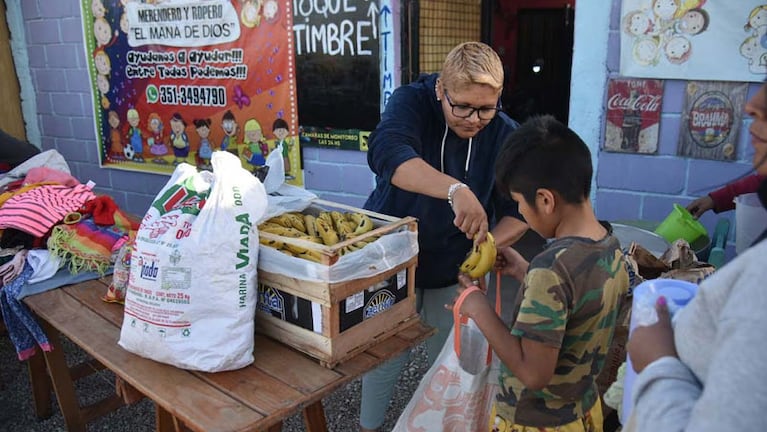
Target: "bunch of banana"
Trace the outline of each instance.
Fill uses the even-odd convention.
[[[259,230],[281,236],[294,238],[328,246],[332,246],[342,242],[369,232],[374,228],[374,224],[368,215],[357,212],[321,211],[317,216],[295,212],[289,212],[271,218],[259,225]],[[316,250],[282,241],[261,238],[260,243],[277,249],[286,254],[322,263],[322,254]],[[378,239],[378,236],[368,236],[360,240],[345,246],[338,250],[341,256],[355,251]]]
[[[485,241],[479,244],[475,243],[473,247],[459,269],[461,273],[464,273],[475,279],[482,277],[493,268],[496,258],[497,251],[495,241],[491,233],[488,232]]]

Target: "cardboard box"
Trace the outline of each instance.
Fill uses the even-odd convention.
[[[414,286],[417,254],[413,253],[406,261],[394,267],[365,277],[339,282],[327,280],[306,280],[294,275],[300,271],[282,267],[279,272],[263,270],[259,265],[258,278],[258,303],[256,321],[257,331],[280,341],[319,360],[325,367],[333,367],[340,362],[353,356],[411,324],[413,319],[420,319],[416,311]],[[369,236],[382,236],[404,230],[417,234],[417,224],[414,218],[396,218],[336,203],[318,200],[317,204],[324,209],[362,212],[371,217],[376,228],[358,237],[330,246],[307,243],[296,243],[315,248],[323,254],[323,263],[318,265],[331,266],[337,262],[344,246]],[[267,238],[273,237],[285,242],[302,242],[298,240],[261,232]],[[381,264],[360,262],[363,267],[375,268]],[[313,206],[308,212],[315,212],[319,209]],[[302,260],[296,258],[298,266]]]

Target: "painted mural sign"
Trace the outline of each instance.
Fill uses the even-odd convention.
[[[349,138],[354,135],[363,136],[377,125],[381,110],[394,88],[394,69],[395,50],[392,12],[389,0],[293,0],[293,24],[297,65],[297,90],[301,132],[300,136],[302,145],[343,149],[364,150],[366,146],[359,137],[356,141]]]
[[[620,74],[629,77],[761,82],[767,73],[767,3],[763,0],[622,0],[620,29],[621,41]]]
[[[688,82],[683,111],[678,152],[679,156],[688,156],[698,158],[721,160],[734,160],[737,156],[737,147],[739,128],[741,123],[748,83],[694,82]]]
[[[212,150],[225,150],[238,155],[246,168],[263,176],[266,155],[278,150],[284,155],[286,180],[294,184],[302,184],[295,89],[292,20],[292,2],[287,0],[165,0],[161,2],[89,0],[81,0],[85,45],[93,91],[96,133],[102,167],[170,174],[176,165],[184,162],[209,169]]]
[[[608,83],[606,124],[605,129],[605,151],[652,154],[657,153],[659,128],[663,90],[663,82],[659,80],[629,79],[613,79]]]

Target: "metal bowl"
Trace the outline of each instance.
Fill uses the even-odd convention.
[[[659,235],[651,231],[633,226],[616,223],[610,223],[613,228],[613,233],[619,240],[622,249],[628,248],[632,242],[636,242],[656,257],[660,257],[670,246],[669,242]]]

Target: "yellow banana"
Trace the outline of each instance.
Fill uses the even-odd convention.
[[[322,239],[325,245],[332,246],[339,242],[339,239],[338,235],[331,225],[324,219],[318,217],[315,222],[315,226],[318,234]]]
[[[262,231],[282,236],[289,237],[300,237],[306,235],[306,234],[293,228],[279,226],[275,227],[270,226],[262,228]]]
[[[373,223],[369,216],[365,214],[360,213],[356,213],[356,215],[359,215],[357,225],[353,232],[356,235],[360,235],[370,231],[373,229]]]
[[[282,249],[285,245],[285,243],[281,241],[277,240],[275,240],[267,239],[263,237],[259,237],[259,243],[277,249]]]
[[[312,215],[306,214],[307,215],[303,215],[304,223],[306,229],[306,233],[311,236],[316,236],[318,235],[315,227],[315,221],[316,217]]]
[[[288,218],[287,214],[283,214],[281,215],[275,216],[267,220],[266,222],[276,224],[284,227],[289,228],[293,227],[289,217]]]
[[[463,262],[458,269],[462,273],[468,273],[474,268],[475,268],[481,257],[481,254],[479,244],[475,243]]]
[[[287,213],[283,215],[289,222],[292,228],[294,228],[304,233],[307,233],[307,229],[304,221],[303,216],[296,213]]]
[[[326,221],[332,227],[334,223],[334,222],[329,211],[322,211],[318,214],[317,219],[321,219]]]
[[[354,227],[353,223],[346,220],[339,220],[336,228],[339,235],[341,239],[346,239],[354,236]]]
[[[466,271],[463,270],[463,264],[461,267],[461,271],[476,279],[484,276],[493,268],[496,258],[497,251],[495,241],[491,233],[488,232],[485,241],[478,245],[479,251],[479,258],[476,263]],[[474,255],[474,251],[470,256]]]
[[[333,225],[338,232],[339,230],[340,232],[342,223],[346,221],[346,219],[342,212],[336,211],[331,211],[330,214],[331,220],[332,218]]]
[[[306,252],[298,254],[294,256],[312,261],[319,263],[323,263],[323,257],[321,253],[317,251],[311,250],[306,250]]]
[[[268,228],[279,228],[284,226],[272,222],[266,221],[259,225],[258,224],[258,229],[263,231],[267,229]]]

